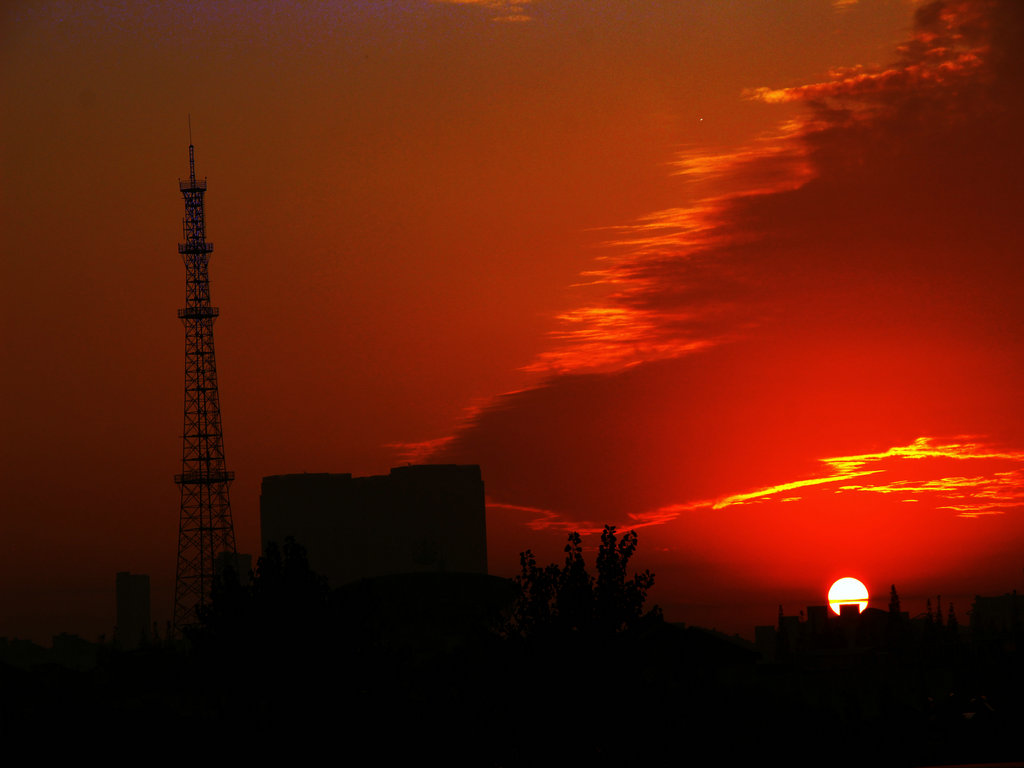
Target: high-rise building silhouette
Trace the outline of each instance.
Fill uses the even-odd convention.
[[[487,551],[485,490],[479,465],[420,465],[392,468],[387,476],[353,477],[349,474],[316,473],[269,476],[262,479],[260,502],[261,531],[264,554],[272,541],[281,546],[290,536],[306,549],[311,567],[336,586],[361,579],[388,575],[433,572],[487,574]]]
[[[205,239],[204,193],[207,187],[206,179],[198,180],[195,173],[194,146],[189,144],[189,179],[178,183],[185,202],[184,241],[177,247],[186,267],[186,306],[177,312],[185,327],[185,372],[182,471],[174,477],[180,488],[180,511],[173,628],[177,631],[197,621],[197,608],[209,601],[212,584],[218,568],[226,557],[235,555],[235,541],[228,490],[234,474],[226,470],[214,349],[213,324],[220,311],[210,303],[208,266],[213,245]]]
[[[150,639],[151,622],[150,599],[150,579],[148,575],[119,571],[116,575],[116,625],[114,637],[116,646],[124,650],[132,650],[140,647],[145,640]]]

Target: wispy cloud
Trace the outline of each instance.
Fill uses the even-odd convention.
[[[743,92],[746,98],[767,103],[814,102],[854,100],[861,105],[867,104],[876,95],[883,97],[896,89],[944,87],[956,79],[970,79],[983,65],[982,50],[975,50],[954,52],[947,49],[932,49],[933,57],[926,57],[919,61],[885,69],[866,70],[863,66],[833,71],[829,81],[785,88],[756,87]]]
[[[707,339],[686,339],[673,325],[684,326],[689,318],[684,314],[679,314],[672,325],[667,314],[605,306],[580,308],[558,316],[562,327],[552,335],[558,344],[546,350],[522,369],[530,372],[551,373],[594,372],[618,370],[640,362],[669,358],[707,346]]]
[[[808,487],[841,482],[856,477],[872,474],[881,470],[869,470],[860,472],[854,472],[790,481],[767,487],[728,496],[711,503],[712,509],[722,509],[730,506],[769,499],[780,500],[788,500],[793,497],[776,498],[787,492]]]
[[[395,450],[399,461],[416,464],[425,462],[445,448],[455,439],[454,434],[437,438],[420,441],[403,442],[386,444],[385,447]]]
[[[456,439],[456,433],[444,436],[418,441],[411,441],[388,443],[384,447],[394,450],[399,461],[410,463],[423,463],[442,452]],[[463,408],[454,425],[455,430],[463,429],[472,425],[479,414],[502,399],[516,394],[514,390],[495,397],[477,398]]]
[[[906,445],[893,447],[881,452],[827,458],[819,460],[826,470],[824,475],[786,482],[724,497],[713,502],[714,509],[757,502],[779,502],[787,500],[787,493],[795,489],[816,486],[839,485],[831,491],[835,494],[853,492],[900,495],[907,501],[929,500],[935,508],[952,511],[961,517],[970,518],[1024,509],[1024,451],[1000,449],[975,438],[960,438],[945,441],[929,437],[922,437]],[[871,481],[848,482],[855,479],[871,477]]]
[[[526,517],[525,524],[530,530],[538,532],[542,531],[564,533],[575,532],[585,535],[600,534],[606,525],[613,525],[620,530],[635,530],[647,527],[660,525],[674,519],[687,507],[683,504],[645,512],[628,514],[619,520],[588,520],[570,519],[551,509],[504,503],[488,499],[486,506],[489,511],[512,512]]]
[[[533,0],[432,0],[432,2],[456,5],[477,6],[485,9],[492,15],[490,20],[501,23],[520,23],[532,21],[534,17],[527,11]]]
[[[570,530],[558,514],[551,510],[532,506],[503,503],[489,499],[485,502],[487,510],[491,512],[511,512],[526,518],[525,524],[530,530],[539,531],[551,529],[560,530]]]

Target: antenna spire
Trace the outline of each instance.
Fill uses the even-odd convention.
[[[214,349],[213,324],[220,311],[211,304],[208,266],[213,246],[205,237],[204,195],[207,188],[206,180],[196,180],[193,145],[189,144],[190,180],[178,182],[186,206],[183,226],[184,242],[177,247],[185,266],[185,307],[177,311],[185,327],[185,390],[181,472],[174,477],[180,488],[180,510],[173,632],[178,633],[185,627],[197,623],[211,598],[213,585],[226,559],[235,558],[236,548],[228,489],[235,474],[226,468]]]
[[[194,147],[192,143],[190,112],[188,114],[189,147],[190,178],[190,181],[194,184],[196,177],[195,178],[194,157]]]

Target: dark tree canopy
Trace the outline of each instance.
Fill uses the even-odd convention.
[[[644,613],[647,592],[654,584],[654,575],[646,570],[627,579],[627,566],[637,547],[637,534],[631,530],[618,540],[614,526],[606,525],[602,533],[597,559],[597,577],[592,576],[586,569],[581,538],[577,532],[570,534],[564,550],[566,554],[564,567],[555,564],[539,567],[531,550],[520,554],[521,574],[514,579],[518,589],[509,632],[524,636],[565,632],[612,634],[636,627],[642,620],[660,620],[660,610],[656,607]]]
[[[266,647],[307,644],[319,636],[328,620],[329,587],[325,578],[311,570],[305,549],[289,537],[280,548],[275,542],[269,543],[250,578],[239,579],[239,575],[228,569],[216,579],[209,604],[200,609],[200,624],[190,630],[192,641],[206,647],[254,645]]]

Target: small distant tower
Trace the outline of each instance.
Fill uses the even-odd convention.
[[[890,615],[898,616],[901,612],[900,600],[894,584],[891,586],[889,608]]]
[[[184,241],[177,247],[185,266],[186,286],[185,307],[177,312],[185,327],[185,372],[182,471],[174,477],[180,488],[180,513],[173,627],[176,633],[197,621],[197,608],[208,602],[213,581],[221,562],[235,555],[236,549],[228,489],[235,474],[226,470],[214,349],[213,324],[220,311],[210,305],[208,266],[213,245],[205,239],[204,195],[208,182],[196,179],[193,144],[189,143],[189,179],[178,183],[185,202]]]
[[[115,644],[123,650],[131,650],[139,648],[145,640],[150,639],[150,580],[148,575],[125,572],[117,572],[116,577],[116,615]]]

